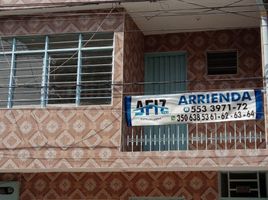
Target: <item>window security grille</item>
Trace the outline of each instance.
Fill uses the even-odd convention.
[[[221,195],[222,199],[233,198],[253,198],[255,199],[267,197],[266,184],[266,174],[261,172],[240,172],[242,173],[234,172],[228,172],[224,173],[221,173]]]
[[[16,181],[11,181],[3,182],[5,181],[0,181],[0,199],[7,200],[19,200],[19,195],[20,183]]]
[[[130,197],[129,200],[184,200],[184,198],[182,197]]]
[[[208,75],[215,75],[232,74],[236,74],[237,72],[237,51],[213,51],[211,52],[207,52],[207,71]]]
[[[55,104],[74,104],[79,105],[110,104],[112,96],[113,34],[114,33],[89,33],[87,34],[67,34],[44,36],[33,36],[10,38],[1,38],[0,43],[0,107],[7,107],[29,105],[38,105],[45,106]]]

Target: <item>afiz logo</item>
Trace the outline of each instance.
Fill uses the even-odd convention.
[[[147,99],[147,100],[140,101],[142,100],[137,101],[136,108],[134,111],[135,112],[135,116],[146,116],[150,115],[150,113],[155,115],[162,114],[168,114],[169,112],[169,110],[166,106],[165,108],[166,103],[166,99]]]

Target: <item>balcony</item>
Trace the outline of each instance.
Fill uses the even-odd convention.
[[[264,120],[257,121],[253,120],[254,121],[239,121],[211,123],[174,125],[134,127],[125,127],[124,130],[125,136],[123,141],[124,145],[123,150],[128,152],[147,151],[174,151],[197,150],[220,150],[251,149],[253,150],[266,148],[266,135],[264,127]]]

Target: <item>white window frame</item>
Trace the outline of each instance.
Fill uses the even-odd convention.
[[[182,197],[129,197],[129,200],[184,200],[184,198]]]
[[[266,197],[260,197],[259,177],[259,173],[261,173],[260,171],[242,171],[244,172],[237,171],[235,172],[230,171],[226,172],[220,172],[218,175],[219,183],[218,181],[219,193],[219,199],[222,200],[268,200],[268,197]],[[256,173],[257,175],[258,193],[258,195],[259,197],[231,197],[230,192],[230,185],[229,181],[230,177],[230,173],[236,173],[240,174],[251,173]],[[223,173],[227,174],[228,187],[228,197],[222,197],[222,191],[221,178],[221,174]],[[266,193],[267,191],[268,192],[268,178],[268,173],[266,172],[261,172],[264,173],[265,173],[266,183]],[[268,193],[267,194],[267,196],[268,196]]]
[[[13,78],[16,70],[15,61],[16,63],[16,55],[22,55],[38,53],[44,54],[43,55],[42,80],[40,92],[40,106],[43,107],[51,106],[55,106],[62,105],[60,106],[71,105],[68,103],[60,104],[48,104],[49,96],[49,73],[48,69],[49,65],[48,58],[49,53],[72,52],[77,52],[77,70],[76,75],[77,75],[76,79],[75,104],[70,104],[76,106],[80,106],[81,98],[81,87],[82,57],[82,51],[107,50],[112,50],[111,76],[111,80],[107,80],[110,82],[110,91],[111,95],[108,97],[91,97],[98,99],[105,98],[109,99],[110,104],[97,104],[100,105],[111,105],[113,97],[113,89],[112,84],[113,86],[114,70],[114,53],[115,37],[113,32],[113,45],[109,46],[95,47],[89,47],[83,46],[83,38],[82,38],[84,34],[78,32],[78,44],[76,48],[49,49],[49,37],[51,36],[46,35],[45,38],[44,49],[36,50],[16,50],[16,38],[19,38],[20,36],[12,38],[12,51],[4,51],[4,48],[0,52],[0,56],[11,56],[10,63],[10,70],[8,87],[7,91],[8,95],[7,100],[7,108],[13,108],[14,93],[14,89],[16,85]],[[17,105],[14,107],[24,107],[26,105]],[[32,107],[37,105],[28,105],[26,107]],[[87,106],[83,104],[82,106]],[[2,46],[3,44],[1,40]]]

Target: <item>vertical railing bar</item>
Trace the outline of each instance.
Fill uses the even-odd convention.
[[[128,147],[130,142],[129,135],[127,135],[127,147]]]
[[[228,142],[227,136],[227,132],[225,130],[225,136],[224,134],[225,140],[224,138],[225,146],[225,150],[227,150],[227,140]]]
[[[165,151],[166,145],[166,136],[164,132],[163,136],[164,137],[160,139],[163,140],[163,147]],[[162,147],[161,150],[163,150]],[[162,145],[161,144],[161,146],[162,146]]]
[[[244,127],[244,146],[245,144],[244,149],[247,149],[247,134],[246,125],[245,121],[243,121]]]
[[[159,151],[161,151],[161,129],[159,125],[158,132],[158,141],[159,147]]]
[[[153,134],[154,140],[153,138],[154,144],[154,146],[156,146],[157,138],[156,139],[156,134]]]
[[[150,146],[150,151],[152,151],[152,133],[151,126],[149,130],[150,136],[150,144],[149,142]]]
[[[257,172],[257,182],[258,194],[258,198],[260,198],[260,185],[259,176],[259,172]]]
[[[256,123],[255,121],[254,130],[254,141],[255,149],[257,149],[257,132]]]
[[[203,145],[203,132],[200,133],[200,138],[201,142],[200,145],[201,143],[201,148],[204,148],[202,147]]]
[[[240,129],[239,134],[239,143],[242,143],[242,134]]]
[[[180,150],[180,127],[181,126],[177,125],[177,132],[178,146],[178,150]]]
[[[196,123],[196,145],[197,151],[199,148],[199,140],[198,127],[198,123]]]
[[[207,122],[205,125],[205,131],[206,137],[205,135],[206,138],[205,144],[206,143],[205,145],[207,146],[205,147],[207,151],[208,147],[207,149],[208,145],[208,131]]]
[[[15,79],[14,78],[16,71],[15,53],[16,49],[16,40],[17,39],[13,38],[12,45],[12,52],[10,66],[11,64],[10,69],[10,76],[9,80],[8,97],[8,101],[7,108],[11,108],[13,105],[13,101],[14,83]]]
[[[77,63],[77,73],[76,90],[76,106],[79,106],[80,104],[81,88],[81,81],[82,65],[82,50],[81,52],[82,44],[82,34],[79,34],[79,42],[78,47],[77,60],[78,58]]]
[[[217,145],[218,139],[216,132],[215,135],[214,139],[215,143],[215,150],[219,149],[218,148],[217,146],[219,145]]]
[[[45,105],[47,105],[49,100],[49,91],[50,77],[50,71],[51,57],[48,57],[48,60],[46,74],[46,83],[45,87],[46,91],[44,92],[46,92],[45,97]]]
[[[262,132],[260,130],[260,143],[262,143]]]
[[[252,138],[252,133],[250,129],[249,136],[249,142],[251,146]]]
[[[225,140],[225,150],[227,150],[227,140],[228,142],[227,135],[227,126],[225,121],[224,126]]]
[[[144,134],[144,146],[147,146],[148,141],[147,136],[148,138],[147,134]]]
[[[137,147],[139,143],[139,139],[138,136],[139,138],[138,134],[134,135],[136,136],[135,139],[136,137],[135,142],[136,145],[135,146]]]
[[[236,145],[237,141],[236,143],[237,139],[237,135],[236,130],[237,126],[236,128],[236,122],[234,122],[234,139],[235,149],[237,149],[237,143]]]
[[[166,136],[165,131],[162,138],[161,136],[161,143],[163,140],[163,144],[165,148],[166,142]],[[161,131],[160,130],[160,132],[161,132]]]
[[[168,144],[168,151],[170,151],[170,126],[168,126],[168,142],[167,140]]]
[[[140,150],[142,153],[143,149],[143,130],[141,126],[141,131],[140,144]]]
[[[184,134],[182,132],[182,145],[184,145]]]
[[[213,143],[213,135],[212,137],[213,132],[211,130],[210,135],[210,140],[211,146]]]
[[[154,142],[154,149],[156,149],[156,144],[158,140],[157,141],[157,137],[156,134],[153,134],[154,140],[153,138]]]
[[[188,139],[189,138],[185,137],[186,149],[189,150]],[[186,127],[186,131],[190,130],[189,129],[189,124],[187,124]],[[184,138],[184,135],[183,133],[183,137]],[[185,140],[183,139],[183,141]]]
[[[228,197],[231,197],[230,184],[230,172],[227,172],[228,179],[227,177],[228,181]]]
[[[50,64],[50,58],[49,61],[49,65],[48,62],[48,48],[49,38],[50,37],[46,36],[45,41],[45,47],[43,61],[42,75],[41,92],[41,107],[45,107],[47,105],[48,101],[48,77],[49,79],[48,72],[48,67]]]
[[[217,150],[217,139],[218,141],[217,134],[217,124],[215,122],[215,150]]]
[[[134,131],[132,127],[132,132],[131,145],[132,152],[134,152]]]

